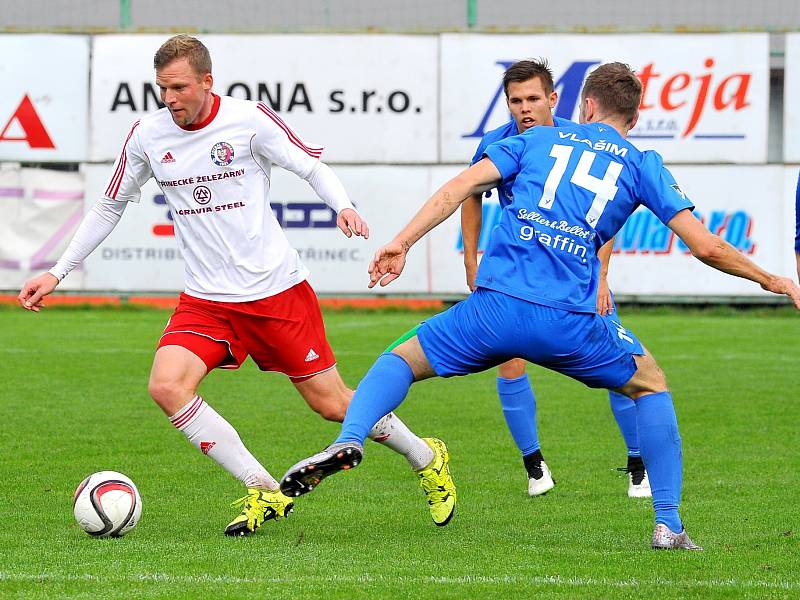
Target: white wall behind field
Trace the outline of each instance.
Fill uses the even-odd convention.
[[[562,116],[575,116],[575,93],[593,64],[621,58],[651,72],[636,145],[662,151],[710,227],[775,272],[792,275],[793,193],[800,153],[800,123],[783,99],[785,69],[773,66],[769,35],[752,34],[626,34],[581,36],[544,34],[336,35],[202,35],[215,57],[217,91],[267,101],[307,140],[327,147],[323,158],[333,165],[374,230],[369,242],[346,240],[332,228],[330,215],[304,183],[281,171],[275,172],[273,204],[290,239],[312,271],[312,280],[319,293],[366,294],[366,265],[374,249],[411,216],[429,194],[468,162],[481,133],[508,119],[498,82],[508,62],[548,50],[562,97],[557,109]],[[157,108],[150,58],[165,35],[77,36],[0,35],[0,72],[8,75],[0,103],[0,161],[8,161],[0,173],[0,199],[7,217],[0,222],[0,289],[12,289],[56,259],[74,231],[78,214],[95,200],[132,122]],[[65,284],[65,288],[140,292],[181,290],[183,264],[170,233],[171,221],[156,184],[149,182],[140,205],[130,207],[117,230]],[[768,297],[748,282],[711,277],[676,244],[660,245],[666,238],[647,217],[634,216],[621,234],[611,275],[617,295],[639,297]],[[465,293],[458,220],[454,218],[414,249],[407,274],[388,289],[371,292],[446,295]],[[786,89],[796,89],[800,63],[800,34],[788,34],[786,48]],[[25,168],[32,163],[80,165],[80,171],[64,174]],[[57,74],[73,85],[40,76],[54,54],[61,62]],[[489,200],[486,227],[492,226]],[[265,55],[264,61],[240,58]]]

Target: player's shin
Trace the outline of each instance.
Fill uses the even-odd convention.
[[[348,408],[340,434],[334,443],[347,442],[356,442],[362,445],[370,431],[381,418],[389,413],[402,403],[414,379],[413,372],[404,359],[394,353],[383,353],[376,361],[359,384]]]
[[[531,387],[527,374],[513,379],[508,379],[501,377],[497,378],[497,390],[501,403],[503,413],[510,432],[515,442],[524,457],[540,449],[536,421],[536,403],[534,393]]]
[[[681,440],[671,395],[668,391],[642,396],[636,400],[638,430],[641,454],[649,477],[657,524],[666,524],[673,532],[680,533],[683,528],[678,512],[682,483],[682,457]]]
[[[609,391],[609,399],[611,409],[624,440],[627,447],[628,456],[640,456],[639,442],[637,428],[637,411],[635,403],[629,397],[617,392]]]
[[[234,428],[199,396],[195,396],[194,399],[169,418],[171,423],[184,434],[195,447],[214,460],[227,471],[249,488],[278,490],[278,483],[246,448]]]

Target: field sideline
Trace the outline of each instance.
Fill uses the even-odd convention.
[[[627,499],[624,473],[625,451],[604,394],[534,366],[528,370],[537,392],[541,447],[558,483],[545,497],[528,499],[524,471],[498,406],[493,371],[461,379],[419,383],[398,413],[418,434],[441,436],[449,445],[460,500],[452,524],[440,529],[432,524],[418,484],[403,459],[373,444],[367,446],[364,464],[299,500],[290,519],[268,524],[251,539],[226,539],[220,531],[236,512],[227,505],[241,495],[241,486],[188,444],[147,396],[146,383],[155,343],[169,312],[149,309],[49,309],[38,315],[0,307],[1,414],[4,427],[0,439],[0,597],[38,598],[75,597],[384,598],[575,597],[800,598],[800,519],[797,496],[800,485],[798,452],[800,320],[787,310],[728,311],[656,310],[622,313],[623,320],[657,356],[673,389],[684,445],[684,518],[692,538],[707,549],[701,553],[651,552],[652,508],[649,501]],[[283,375],[260,373],[250,361],[238,372],[214,372],[200,389],[205,398],[236,426],[246,443],[278,479],[290,464],[331,442],[339,428],[310,412]],[[143,519],[131,534],[119,540],[95,540],[80,531],[71,516],[71,493],[84,476],[102,469],[120,470],[136,482],[143,498]],[[380,351],[426,312],[326,312],[328,332],[346,382],[354,386]]]

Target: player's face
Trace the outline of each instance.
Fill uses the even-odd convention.
[[[210,97],[210,91],[213,81],[211,74],[198,75],[185,58],[179,58],[168,64],[156,72],[156,82],[160,90],[160,96],[162,101],[168,108],[175,123],[180,126],[187,126],[202,120],[204,108],[209,108],[206,104]]]
[[[516,123],[520,134],[535,125],[553,125],[552,111],[557,99],[557,93],[554,91],[547,95],[539,77],[535,77],[526,81],[509,83],[507,90],[507,105]]]

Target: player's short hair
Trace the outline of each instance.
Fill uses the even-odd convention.
[[[185,34],[180,34],[172,37],[163,43],[154,56],[154,67],[157,71],[178,59],[185,58],[198,76],[201,77],[207,73],[211,73],[212,65],[210,54],[206,46],[196,38]]]
[[[538,77],[547,95],[551,94],[554,90],[553,74],[546,59],[525,59],[514,63],[506,69],[503,79],[503,86],[506,97],[508,97],[508,85],[513,82],[518,83],[524,82]]]
[[[626,120],[626,124],[632,123],[638,111],[642,94],[642,83],[636,74],[629,65],[618,62],[604,64],[596,68],[587,78],[584,84],[581,95],[582,99],[589,97],[593,98],[598,104],[601,110],[621,116]]]

